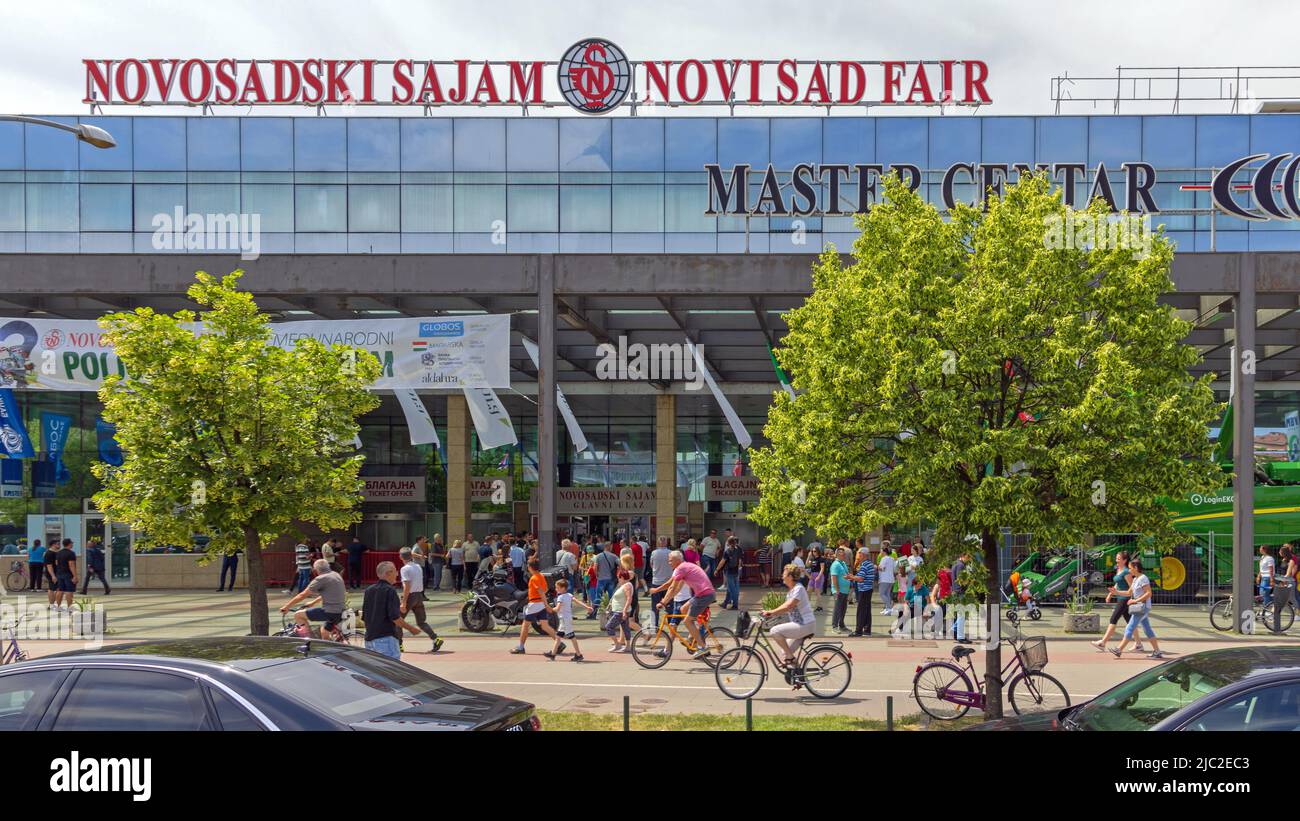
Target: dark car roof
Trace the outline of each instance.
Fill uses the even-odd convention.
[[[1300,646],[1254,646],[1223,648],[1197,652],[1179,659],[1182,663],[1198,668],[1212,668],[1218,673],[1237,681],[1280,672],[1295,672],[1300,666]]]
[[[73,658],[83,661],[96,659],[119,660],[123,656],[163,659],[176,666],[193,669],[209,668],[214,666],[227,667],[248,671],[303,658],[308,655],[318,657],[346,651],[348,646],[329,641],[247,636],[249,637],[201,638],[182,640],[144,641],[114,645],[92,650],[77,650],[42,657],[39,661]]]

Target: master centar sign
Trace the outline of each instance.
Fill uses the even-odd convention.
[[[632,61],[619,45],[593,36],[579,41],[560,53],[559,61],[451,59],[261,59],[137,58],[83,60],[87,104],[122,105],[277,105],[570,106],[586,114],[603,114],[624,105],[855,106],[989,105],[987,64],[978,60],[817,60],[712,58]],[[547,89],[558,89],[559,97],[547,94]]]

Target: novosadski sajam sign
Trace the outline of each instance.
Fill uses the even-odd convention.
[[[587,37],[571,46],[557,60],[391,59],[240,59],[158,58],[84,59],[85,103],[107,105],[428,105],[432,106],[569,105],[586,114],[603,114],[629,102],[637,105],[848,106],[986,105],[992,101],[986,86],[989,76],[986,62],[968,59],[912,60],[839,60],[752,59],[704,57],[679,60],[631,60],[623,49],[605,38]]]
[[[379,361],[383,370],[373,389],[490,387],[509,388],[510,316],[502,314],[455,317],[432,317],[371,320],[333,320],[272,323],[271,345],[291,350],[299,339],[313,338],[327,345],[343,345],[370,351]],[[124,367],[105,339],[105,333],[95,320],[62,320],[0,317],[0,388],[97,391],[107,374],[127,375]]]

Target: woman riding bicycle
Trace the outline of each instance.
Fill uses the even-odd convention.
[[[816,626],[813,611],[806,588],[800,581],[804,574],[804,569],[792,563],[786,565],[781,579],[788,589],[785,603],[772,610],[762,611],[761,615],[765,618],[789,612],[790,621],[771,628],[769,635],[783,652],[785,664],[791,667],[804,640],[814,635]]]

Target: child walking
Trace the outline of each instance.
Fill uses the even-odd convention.
[[[568,580],[560,579],[555,582],[556,596],[554,610],[557,614],[558,620],[558,630],[552,650],[542,654],[549,659],[554,661],[562,651],[563,646],[562,639],[567,639],[573,642],[574,654],[570,661],[579,662],[584,661],[573,625],[572,609],[575,601],[574,597],[569,591]],[[590,612],[594,612],[594,607],[584,602],[577,601]]]

